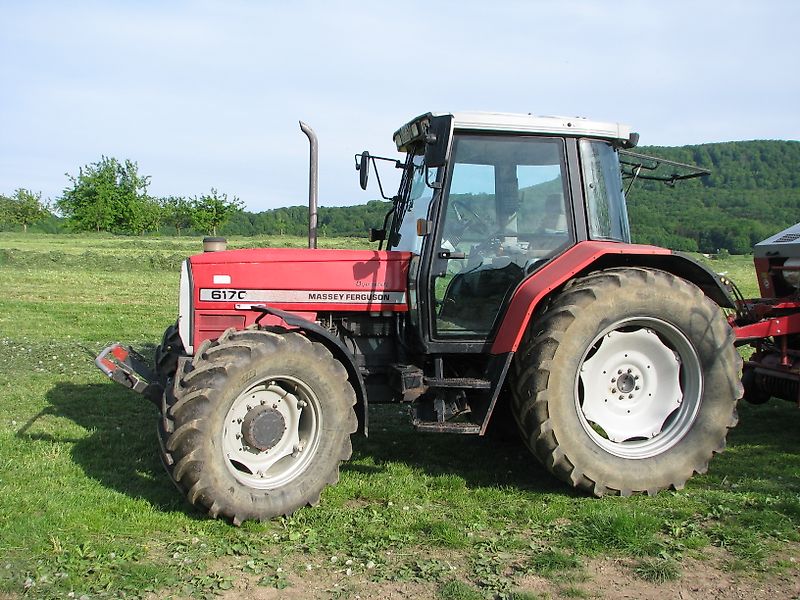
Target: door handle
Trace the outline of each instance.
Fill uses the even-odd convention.
[[[463,252],[444,250],[438,252],[438,257],[445,260],[452,259],[465,259],[467,255]]]

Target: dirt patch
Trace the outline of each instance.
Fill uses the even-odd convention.
[[[680,577],[676,580],[658,583],[646,581],[635,575],[633,569],[636,563],[634,559],[584,559],[582,571],[568,573],[562,579],[557,575],[549,579],[534,576],[516,578],[516,590],[545,598],[581,597],[603,599],[669,600],[780,600],[800,599],[800,557],[795,557],[799,566],[777,574],[752,575],[726,571],[720,566],[729,558],[723,550],[709,549],[707,560],[683,559],[680,563]],[[289,586],[282,590],[258,585],[257,578],[243,577],[238,580],[235,588],[226,593],[223,598],[249,600],[286,600],[346,598],[350,600],[388,600],[431,599],[439,597],[437,592],[442,583],[392,582],[373,582],[361,573],[347,577],[338,572],[315,568],[302,575],[293,574],[288,577]],[[452,574],[463,580],[464,570]]]
[[[724,571],[710,561],[684,559],[680,566],[681,575],[678,579],[661,583],[645,581],[634,574],[633,569],[635,562],[629,559],[619,560],[604,559],[586,562],[585,571],[586,581],[570,583],[536,577],[527,577],[518,581],[519,589],[524,591],[556,598],[570,594],[571,589],[579,588],[588,598],[654,600],[674,599],[687,600],[771,600],[800,598],[800,572],[796,570],[778,575],[766,575],[762,578]]]
[[[289,586],[283,589],[278,589],[260,586],[256,579],[246,578],[241,580],[235,589],[229,591],[223,598],[230,600],[317,600],[337,598],[352,600],[378,599],[385,600],[407,600],[411,598],[420,598],[431,599],[436,597],[436,585],[410,582],[373,582],[361,577],[346,578],[336,573],[313,571],[302,577],[295,575],[289,576]]]

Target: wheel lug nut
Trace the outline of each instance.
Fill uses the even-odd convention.
[[[622,374],[623,372],[620,368],[618,371],[618,374]]]
[[[624,395],[620,395],[619,398],[619,400],[624,400]]]
[[[277,403],[274,403],[272,406],[273,409],[277,409],[277,405],[278,407]]]
[[[616,378],[614,377],[611,378],[611,383],[614,383],[616,380]]]
[[[627,371],[628,374],[632,373],[632,369],[628,368]]]
[[[640,390],[640,386],[635,386],[635,390]]]
[[[628,398],[631,399],[633,398],[633,394],[630,394],[629,393]]]
[[[252,406],[248,404],[247,406],[246,404],[246,410],[248,411],[252,410]]]
[[[616,394],[617,393],[617,389],[615,388],[613,388],[611,392],[612,394]]]

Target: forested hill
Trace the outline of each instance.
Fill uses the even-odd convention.
[[[670,247],[674,249],[710,252],[726,249],[732,253],[748,253],[754,244],[800,220],[800,141],[745,141],[674,147],[640,147],[635,151],[699,166],[711,171],[711,175],[678,183],[672,188],[660,183],[638,181],[628,195],[628,206],[634,241]]]
[[[672,187],[652,182],[637,182],[628,195],[628,204],[634,240],[681,250],[712,252],[725,249],[732,253],[748,253],[754,244],[800,220],[800,141],[746,141],[675,147],[640,147],[635,151],[704,167],[712,172],[710,176],[681,182]],[[388,203],[373,201],[364,205],[345,207],[320,207],[319,230],[322,236],[366,236],[369,227],[380,227],[388,207]],[[257,213],[240,213],[224,228],[223,233],[246,235],[268,233],[303,235],[307,232],[307,206],[298,206]]]

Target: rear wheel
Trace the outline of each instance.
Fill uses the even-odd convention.
[[[514,414],[528,447],[554,475],[574,486],[597,495],[643,492],[654,493],[666,488],[680,488],[694,472],[704,473],[713,454],[724,449],[727,430],[736,424],[736,402],[742,393],[738,375],[742,362],[733,345],[733,334],[720,309],[695,286],[666,272],[650,269],[630,268],[602,271],[583,278],[564,291],[529,329],[514,363]]]
[[[324,346],[296,333],[281,334],[259,330],[229,331],[214,343],[198,350],[194,359],[186,363],[168,406],[161,430],[164,461],[174,482],[192,503],[206,510],[213,517],[227,517],[237,524],[249,519],[263,520],[290,513],[307,504],[316,504],[324,487],[337,482],[339,463],[351,456],[350,434],[356,430],[357,422],[353,407],[356,399],[345,369]]]

